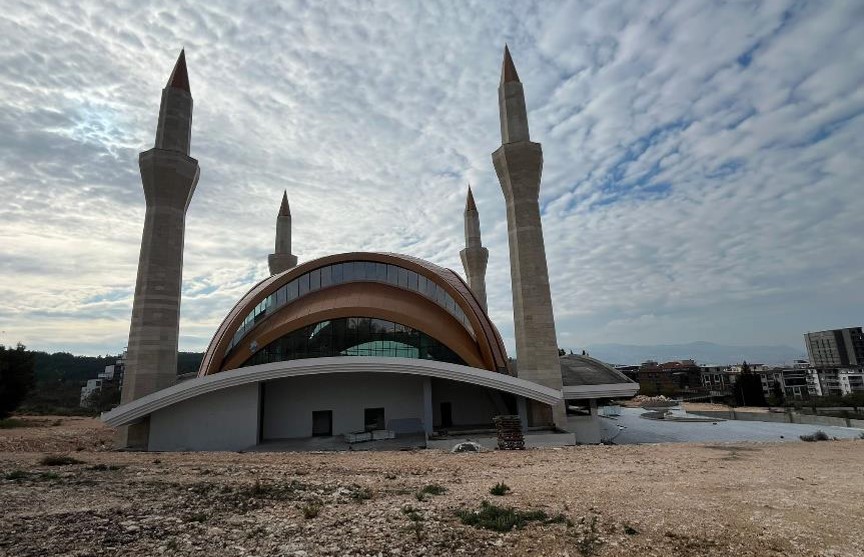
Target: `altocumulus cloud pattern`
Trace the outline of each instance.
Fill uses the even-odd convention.
[[[275,216],[283,188],[291,196],[295,252],[302,262],[325,254],[355,250],[405,252],[460,271],[464,190],[470,181],[482,219],[484,241],[490,252],[487,282],[490,314],[513,350],[504,202],[489,158],[499,141],[496,103],[501,47],[509,43],[525,87],[533,138],[544,145],[545,163],[541,202],[560,345],[574,349],[593,342],[653,343],[704,339],[738,344],[799,343],[802,331],[860,323],[864,266],[861,250],[864,131],[864,4],[857,2],[623,2],[499,2],[263,3],[208,2],[182,7],[173,2],[12,2],[0,16],[0,261],[0,342],[23,341],[34,348],[90,353],[120,351],[127,337],[144,206],[136,155],[150,146],[165,72],[185,45],[195,106],[192,153],[203,170],[188,216],[180,348],[202,349],[233,302],[266,273]]]

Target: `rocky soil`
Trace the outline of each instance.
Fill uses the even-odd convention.
[[[520,555],[681,556],[864,555],[860,525],[864,523],[864,441],[772,444],[600,446],[502,452],[452,454],[440,451],[315,453],[123,453],[100,449],[112,433],[92,420],[59,418],[37,427],[0,431],[0,556],[192,555],[211,556],[420,555]],[[485,502],[530,513],[522,526],[501,533],[464,524],[458,513],[468,517]],[[63,465],[49,465],[45,455],[65,455],[79,461]],[[492,496],[489,491],[499,481],[511,487],[505,496]]]

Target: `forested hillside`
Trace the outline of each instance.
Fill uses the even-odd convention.
[[[36,384],[19,409],[19,412],[42,413],[87,413],[79,407],[81,386],[89,379],[94,378],[107,366],[115,363],[118,357],[114,355],[98,356],[78,356],[68,353],[60,352],[51,354],[37,351],[32,353],[35,361],[35,372]],[[178,374],[196,372],[204,354],[199,352],[180,352],[178,356]]]

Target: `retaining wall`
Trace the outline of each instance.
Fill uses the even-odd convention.
[[[786,412],[782,413],[768,412],[741,412],[733,410],[727,411],[690,411],[691,414],[735,420],[746,421],[756,421],[780,423],[788,423],[837,426],[844,427],[854,427],[864,429],[864,420],[860,420],[808,414],[802,414],[795,412]]]

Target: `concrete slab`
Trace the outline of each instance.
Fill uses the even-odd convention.
[[[646,410],[630,408],[621,408],[621,415],[616,418],[600,417],[600,424],[603,440],[611,440],[616,444],[711,442],[763,441],[800,441],[799,436],[812,433],[820,429],[831,436],[846,439],[857,438],[864,430],[853,428],[819,425],[730,420],[704,423],[667,421],[643,419],[641,415]],[[619,431],[618,426],[626,428]]]
[[[249,449],[248,452],[304,452],[327,451],[395,451],[419,448],[425,448],[425,435],[401,435],[394,439],[379,440],[350,444],[341,436],[301,438],[302,439],[285,439],[267,440]]]

